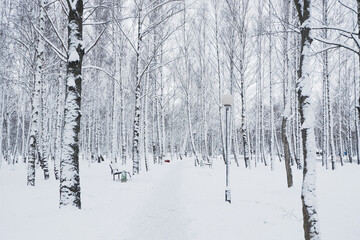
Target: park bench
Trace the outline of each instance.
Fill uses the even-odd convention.
[[[207,167],[212,168],[212,162],[204,162],[204,166],[209,166]]]
[[[130,172],[128,172],[124,170],[120,171],[118,168],[118,166],[112,163],[110,164],[109,164],[111,171],[112,177],[113,175],[113,180],[115,180],[115,176],[118,176],[118,179],[122,178],[122,182],[125,182],[126,180],[123,181],[123,178],[127,179],[127,175],[131,176]]]
[[[203,165],[206,166],[210,167],[208,168],[212,168],[212,166],[213,162],[208,158],[207,157],[207,161],[203,161]]]

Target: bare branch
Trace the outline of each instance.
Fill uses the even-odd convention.
[[[52,20],[48,14],[48,13],[45,9],[44,7],[43,9],[44,11],[51,24],[51,25],[54,30],[56,35],[60,41],[62,46],[65,51],[67,51],[67,48],[57,29],[54,24]]]
[[[338,1],[339,3],[346,8],[353,12],[357,15],[359,13],[357,11],[350,7],[346,5],[339,0]]]
[[[166,1],[159,4],[155,6],[144,15],[142,21],[141,20],[141,25],[142,25],[146,17],[147,16],[152,12],[161,7],[171,2],[182,2],[179,0],[168,0],[170,1]]]
[[[65,62],[67,61],[67,56],[63,53],[48,39],[35,27],[37,26],[33,26],[34,28],[41,37],[45,40],[58,56],[59,58]]]
[[[47,7],[57,2],[59,0],[55,0],[45,5],[44,7]]]
[[[358,55],[359,55],[359,51],[354,50],[353,48],[340,42],[337,42],[325,39],[318,37],[314,37],[314,39],[323,43],[324,43],[337,46],[340,47],[342,47],[355,53]]]
[[[339,48],[339,46],[338,45],[335,45],[328,47],[320,50],[313,53],[312,55],[316,55],[330,50]]]
[[[92,69],[97,70],[104,73],[112,79],[115,80],[116,83],[124,89],[126,90],[125,86],[121,84],[120,85],[120,80],[114,77],[113,74],[110,73],[105,69],[97,66],[90,65],[86,66],[82,67],[82,69],[86,70],[87,69]]]
[[[322,30],[326,29],[331,30],[335,30],[347,33],[349,34],[358,35],[358,33],[345,29],[341,28],[342,27],[330,26],[321,26],[317,27],[314,27],[311,29],[316,30]]]
[[[135,52],[136,53],[137,53],[137,49],[136,48],[133,44],[132,42],[127,35],[123,30],[121,25],[115,17],[114,19],[115,23],[116,23],[120,30],[127,40],[131,46],[132,48]]]
[[[101,37],[104,33],[106,29],[106,26],[99,35],[91,45],[87,48],[84,48],[88,50],[85,51],[85,54],[91,51],[93,47],[97,44]]]
[[[84,26],[93,25],[91,26],[98,25],[105,25],[111,22],[109,21],[106,21],[102,22],[94,22],[84,23],[83,26]]]

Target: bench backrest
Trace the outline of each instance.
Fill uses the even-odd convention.
[[[114,164],[109,164],[109,165],[111,169],[111,174],[112,174],[116,171],[118,171],[118,167]]]

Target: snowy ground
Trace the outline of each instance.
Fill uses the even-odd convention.
[[[32,239],[37,240],[47,239],[126,240],[187,240],[237,239],[258,240],[303,240],[300,192],[301,184],[301,172],[294,169],[294,188],[287,189],[283,164],[277,163],[275,171],[262,167],[250,170],[231,166],[231,176],[232,204],[224,203],[225,168],[223,162],[219,160],[214,163],[214,169],[194,167],[192,160],[180,160],[159,166],[151,166],[150,173],[143,172],[127,183],[112,181],[109,165],[105,163],[95,163],[88,168],[87,162],[81,165],[82,211],[63,211],[58,209],[58,183],[53,179],[46,181],[42,180],[39,168],[35,188],[26,187],[26,166],[22,164],[15,166],[3,165],[0,171],[0,240]],[[318,167],[318,200],[322,239],[331,240],[358,240],[360,235],[360,167],[354,164],[331,171]]]

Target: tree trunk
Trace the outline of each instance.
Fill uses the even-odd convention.
[[[41,84],[41,93],[40,102],[41,100],[40,107],[40,119],[39,128],[40,132],[39,137],[40,142],[38,146],[39,147],[40,157],[39,159],[40,165],[44,172],[44,179],[48,179],[49,177],[48,162],[48,152],[46,148],[46,146],[48,142],[47,136],[48,132],[46,119],[45,106],[45,102],[44,98],[46,93],[45,92],[46,90],[44,81],[42,79]],[[44,62],[44,59],[42,59],[42,62]]]
[[[343,148],[342,129],[342,111],[343,105],[342,100],[342,92],[343,94],[341,79],[341,69],[339,66],[339,70],[338,81],[338,88],[339,92],[338,97],[338,108],[337,112],[338,120],[338,124],[339,128],[338,135],[339,149],[338,147],[339,152],[339,156],[341,165],[342,167],[344,165],[343,160],[343,155],[344,151]],[[339,52],[339,65],[340,67],[341,63],[341,61],[340,50]]]
[[[1,96],[0,101],[1,99],[0,105],[1,109],[0,116],[0,169],[3,161],[3,132],[4,118],[5,100],[5,94],[1,89]]]
[[[25,131],[26,133],[25,128],[25,109],[24,107],[22,114],[22,139],[21,137],[22,141],[22,148],[21,146],[22,153],[21,153],[24,164],[26,161],[26,141],[27,137]],[[1,123],[1,115],[0,117],[0,125]],[[0,163],[1,161],[1,153],[0,155]],[[0,147],[0,152],[1,150],[1,145]],[[2,132],[1,130],[0,128],[0,132]],[[0,136],[0,140],[1,142],[1,138]],[[1,166],[1,162],[0,164]]]
[[[141,93],[140,83],[138,83],[135,90],[135,109],[133,127],[133,148],[132,152],[133,170],[133,174],[139,174],[140,168],[140,141],[139,143],[140,137],[140,118],[141,106],[140,91]]]
[[[68,54],[67,65],[66,90],[64,116],[64,131],[62,147],[62,155],[60,165],[60,208],[70,206],[81,209],[80,188],[79,163],[79,136],[80,130],[81,108],[82,67],[82,63],[84,52],[82,37],[82,26],[83,4],[83,0],[68,0],[68,6],[69,10],[68,17]]]
[[[327,86],[327,81],[326,83],[324,76],[323,78],[323,124],[322,128],[323,130],[322,157],[322,166],[326,166],[326,170],[328,167],[328,135],[329,137],[328,130],[328,117],[327,110],[328,106],[327,101],[327,90],[326,92]]]
[[[347,128],[348,142],[347,146],[348,152],[348,158],[350,163],[354,162],[353,161],[352,156],[353,158],[353,142],[351,125],[352,115],[352,108],[350,96],[351,96],[351,81],[350,70],[349,73],[346,78],[347,79],[346,83],[347,83],[346,87],[347,91],[346,90],[347,98],[346,96],[347,102],[347,110],[348,108],[347,114],[347,118],[346,116],[347,122]]]
[[[292,187],[293,185],[293,180],[291,167],[290,156],[291,158],[290,147],[288,142],[288,138],[286,130],[287,130],[287,121],[288,117],[284,115],[282,121],[282,140],[284,147],[285,169],[286,167],[287,182],[288,188]]]
[[[55,154],[54,167],[55,179],[58,180],[59,178],[59,172],[61,153],[61,149],[62,129],[63,124],[64,118],[63,120],[64,107],[64,103],[63,98],[64,100],[64,94],[63,94],[65,89],[61,72],[62,72],[62,65],[60,62],[58,77],[58,84],[57,103],[56,115],[57,117],[56,124],[56,128],[55,149]]]
[[[157,150],[156,143],[157,139],[156,128],[157,124],[154,123],[158,123],[156,121],[156,105],[157,99],[155,98],[152,102],[152,147],[153,161],[155,165],[157,162]],[[154,86],[156,83],[156,81],[154,81]],[[154,91],[154,94],[156,94],[156,91]],[[153,88],[156,89],[156,88],[157,87]]]
[[[41,127],[41,107],[42,75],[44,63],[44,53],[45,47],[43,38],[40,36],[38,36],[36,54],[35,67],[34,86],[32,96],[32,108],[31,125],[29,147],[28,171],[27,176],[27,185],[31,186],[35,186],[35,163],[37,155],[37,152],[41,142],[39,131]],[[45,23],[45,15],[43,7],[44,5],[44,1],[40,0],[39,19],[39,29],[40,33],[44,33]],[[48,169],[43,167],[45,166],[40,156],[41,165],[44,170],[44,177],[46,180],[49,176]]]
[[[357,145],[357,162],[359,166],[360,164],[360,133],[358,127],[360,119],[360,94],[358,100],[358,104],[356,107],[357,111],[358,110],[356,114],[357,114],[356,123],[356,127]],[[358,41],[360,40],[360,0],[357,0],[357,17],[358,33],[359,31],[358,38],[359,38]],[[354,76],[354,89],[355,93],[357,92],[356,88],[355,75]],[[358,58],[358,65],[360,68],[360,53],[359,51]],[[360,79],[360,75],[358,75],[359,80]],[[355,95],[356,97],[356,94]]]
[[[147,132],[148,134],[147,127],[148,118],[147,116],[148,106],[147,95],[146,97],[147,91],[149,78],[148,77],[145,81],[143,103],[144,108],[143,115],[143,138],[144,156],[145,170],[147,171],[149,170],[148,163],[147,153],[148,147],[148,137]]]
[[[302,141],[304,161],[303,176],[302,195],[301,193],[303,216],[303,224],[305,240],[320,240],[319,223],[316,205],[316,167],[315,144],[315,138],[312,120],[312,115],[314,114],[311,103],[311,81],[310,76],[311,68],[310,64],[311,48],[311,44],[313,40],[310,34],[310,12],[311,0],[295,0],[295,2],[301,26],[304,26],[300,29],[301,35],[301,42],[300,61],[299,65],[297,86],[298,92],[300,117],[302,126]]]
[[[163,150],[162,149],[162,139],[161,122],[161,116],[160,112],[161,112],[160,100],[158,96],[156,99],[156,115],[157,135],[157,141],[156,148],[158,163],[161,164],[163,163],[163,159],[162,154]]]
[[[356,118],[355,122],[356,127],[356,131],[357,145],[356,143],[357,149],[357,162],[359,166],[360,164],[360,132],[359,127],[360,115],[360,94],[357,94],[357,87],[355,77],[354,75],[354,90],[356,94],[354,95],[357,96],[359,98],[358,101],[358,105],[356,106],[357,112],[355,109],[355,114]],[[360,9],[360,1],[358,1],[358,9],[359,11]],[[360,14],[359,13],[358,17],[359,17],[358,24],[360,23]],[[360,65],[360,53],[358,57],[359,59],[359,67]],[[359,77],[360,79],[360,74]],[[359,28],[360,30],[360,27]]]
[[[247,126],[246,113],[246,109],[245,86],[245,81],[244,77],[241,77],[241,83],[240,81],[241,87],[241,93],[240,91],[241,97],[241,101],[242,99],[241,105],[242,103],[241,113],[242,123],[241,127],[242,133],[243,147],[244,155],[245,167],[250,168],[250,161],[249,156],[250,152],[249,150],[248,135]]]
[[[187,106],[186,104],[188,126],[190,137],[190,141],[193,153],[195,156],[194,163],[196,167],[200,162],[199,161],[198,155],[195,144],[193,131],[192,130],[191,116],[190,107],[190,99],[187,99]]]
[[[283,85],[283,96],[284,110],[282,120],[281,137],[283,145],[284,151],[284,160],[287,178],[287,184],[289,188],[293,186],[293,181],[291,165],[291,155],[287,132],[287,124],[290,113],[290,101],[289,96],[291,90],[289,84],[290,80],[289,75],[289,68],[288,45],[288,34],[289,33],[285,32],[285,36],[283,40],[283,58],[284,56],[283,65],[283,73],[282,77]],[[289,2],[285,1],[284,5],[285,19],[285,23],[284,30],[286,31],[289,21],[289,15],[290,9]]]
[[[273,152],[274,146],[274,126],[273,97],[273,88],[272,69],[272,44],[273,46],[272,39],[272,34],[270,33],[269,36],[269,76],[270,102],[270,145],[269,143],[270,151],[270,162],[271,170],[274,170]],[[272,9],[271,5],[271,1],[269,0],[269,22],[272,23],[272,13],[271,9]],[[270,32],[272,31],[271,27],[270,25],[269,32]]]
[[[121,151],[122,165],[124,165],[126,164],[127,154],[127,147],[126,134],[125,115],[125,107],[124,90],[122,74],[121,73],[119,74],[120,78],[120,112],[121,130],[121,135],[120,140],[121,138]],[[120,64],[121,66],[121,61]]]
[[[137,41],[136,64],[136,69],[135,74],[136,74],[135,97],[135,106],[133,128],[133,142],[132,151],[133,171],[133,175],[138,174],[139,174],[140,168],[140,126],[141,104],[141,100],[140,96],[141,92],[141,85],[139,73],[140,63],[140,51],[141,47],[140,45],[142,41],[141,36],[141,10],[142,9],[138,8],[138,17],[137,21],[138,26],[137,37]]]
[[[224,162],[226,165],[225,152],[224,139],[223,126],[222,111],[221,98],[223,93],[222,90],[221,76],[220,61],[219,41],[218,18],[218,6],[216,1],[214,1],[215,7],[214,5],[215,15],[215,36],[216,52],[217,72],[218,85],[218,89],[219,119],[220,140],[221,152]]]

